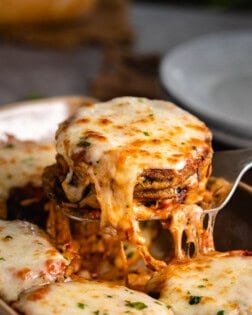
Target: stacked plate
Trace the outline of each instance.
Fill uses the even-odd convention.
[[[213,130],[215,139],[223,143],[236,147],[252,147],[252,31],[246,31],[228,31],[204,36],[183,44],[166,54],[161,62],[160,73],[162,84],[173,97],[186,108],[204,120],[209,126]]]

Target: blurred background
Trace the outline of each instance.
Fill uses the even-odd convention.
[[[168,97],[161,87],[159,77],[159,63],[162,57],[173,48],[180,44],[198,36],[225,30],[247,29],[252,27],[252,22],[250,10],[252,2],[247,0],[178,0],[168,1],[87,0],[46,0],[40,1],[26,0],[20,1],[16,0],[2,1],[0,3],[0,104],[32,98],[74,94],[90,95],[103,100],[118,95],[136,95],[156,98]]]
[[[252,8],[252,4],[250,0],[157,0],[156,3],[162,3],[178,5],[189,5],[206,6],[211,8],[215,8],[236,9],[245,9]],[[143,2],[153,2],[155,1],[149,0],[136,0],[134,1]]]
[[[160,64],[164,57],[178,47],[200,37],[227,31],[232,32],[252,30],[252,2],[247,0],[172,0],[168,1],[118,0],[36,0],[10,0],[6,1],[0,0],[0,105],[21,101],[55,96],[74,95],[83,95],[105,100],[118,96],[128,95],[171,100],[182,106],[189,105],[177,98],[160,80]],[[252,91],[249,84],[245,91]],[[251,142],[252,135],[247,136]],[[196,113],[200,118],[202,113]]]

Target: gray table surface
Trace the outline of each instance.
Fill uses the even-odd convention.
[[[0,104],[8,103],[23,99],[35,92],[46,97],[53,96],[78,94],[79,95],[86,95],[90,81],[95,77],[100,67],[102,55],[101,50],[96,47],[85,46],[72,51],[56,51],[52,50],[35,48],[14,44],[0,43]],[[252,28],[252,12],[248,13],[231,13],[204,9],[175,7],[166,5],[144,4],[138,4],[132,6],[130,13],[131,22],[136,33],[136,41],[133,49],[138,52],[149,53],[155,52],[164,54],[177,45],[198,36],[223,30],[246,29]]]

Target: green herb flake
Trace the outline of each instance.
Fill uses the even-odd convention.
[[[90,146],[91,144],[87,137],[80,137],[79,141],[77,145],[79,147],[86,148]]]
[[[95,315],[99,315],[101,313],[99,312],[101,311],[97,310],[92,313]]]
[[[195,305],[200,303],[202,298],[201,296],[190,296],[189,298],[189,302],[187,302],[191,305]]]
[[[78,302],[77,305],[78,308],[83,309],[86,307],[86,304],[82,303],[83,302]]]
[[[113,298],[113,296],[111,295],[105,295],[109,298]]]
[[[215,314],[218,315],[224,315],[224,310],[220,310]]]
[[[201,279],[204,281],[208,281],[208,279],[206,278]]]
[[[131,252],[127,253],[126,257],[127,255],[127,259],[129,259],[133,257],[134,253],[135,252]]]
[[[143,134],[146,136],[150,136],[150,133],[147,131],[143,131]]]
[[[5,261],[5,258],[4,257],[0,257],[0,261]]]
[[[27,158],[21,160],[22,163],[28,164],[32,162],[33,162],[34,158],[31,156]]]
[[[205,288],[207,286],[203,285],[199,285],[196,287],[201,288]]]
[[[138,310],[142,310],[148,307],[147,306],[147,305],[142,302],[138,301],[137,302],[125,301],[125,306],[133,308]]]
[[[168,309],[171,309],[173,307],[170,305],[166,305],[167,310]]]

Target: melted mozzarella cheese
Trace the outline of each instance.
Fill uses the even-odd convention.
[[[5,202],[8,197],[9,189],[13,187],[23,186],[29,182],[37,186],[41,186],[41,177],[44,167],[54,163],[55,159],[55,146],[52,144],[37,143],[29,141],[20,141],[13,139],[10,141],[0,142],[0,208],[5,206]]]
[[[74,282],[58,283],[43,287],[27,293],[21,296],[20,300],[13,306],[23,313],[21,314],[38,315],[51,315],[55,314],[68,315],[83,315],[87,314],[106,315],[131,314],[152,314],[163,315],[161,314],[173,315],[172,311],[168,310],[165,304],[154,299],[143,293],[134,291],[124,287],[106,283],[86,282]]]
[[[195,117],[179,108],[173,104],[163,101],[157,101],[128,97],[122,97],[103,103],[97,103],[80,108],[75,117],[64,125],[57,134],[57,152],[64,156],[69,165],[73,167],[73,155],[85,148],[85,162],[95,165],[104,158],[116,151],[118,155],[113,157],[122,164],[137,165],[137,171],[147,168],[164,168],[181,169],[185,166],[187,159],[200,157],[202,152],[210,150],[209,145],[211,138],[211,133],[204,123],[200,121]]]
[[[151,280],[150,285],[158,289],[162,288],[161,293],[160,300],[171,307],[176,315],[191,315],[198,314],[207,315],[248,314],[252,314],[252,256],[247,256],[246,252],[240,252],[220,253],[216,253],[196,259],[190,261],[171,264],[163,271]]]
[[[20,292],[35,285],[40,285],[52,282],[56,280],[64,277],[64,273],[68,263],[64,257],[53,247],[44,233],[34,225],[30,223],[22,221],[0,221],[0,297],[7,301],[11,301],[16,300]]]
[[[69,172],[62,186],[70,202],[78,202],[87,184],[87,180],[95,185],[96,195],[101,207],[101,226],[116,230],[120,237],[129,239],[145,253],[144,240],[140,236],[136,217],[137,213],[134,209],[140,209],[134,206],[133,194],[137,179],[144,169],[171,169],[176,172],[185,168],[194,161],[207,159],[207,161],[204,174],[189,177],[187,185],[192,190],[205,187],[212,151],[211,146],[211,133],[204,123],[200,121],[195,117],[170,103],[162,101],[155,101],[130,97],[123,97],[108,102],[94,104],[81,108],[74,117],[62,124],[56,135],[57,145],[57,152],[63,156],[69,167]],[[78,187],[71,185],[73,173],[77,175],[79,183]],[[141,219],[152,219],[149,216]],[[195,194],[198,199],[201,194]],[[141,216],[147,212],[142,211]],[[191,202],[195,203],[195,197]]]

